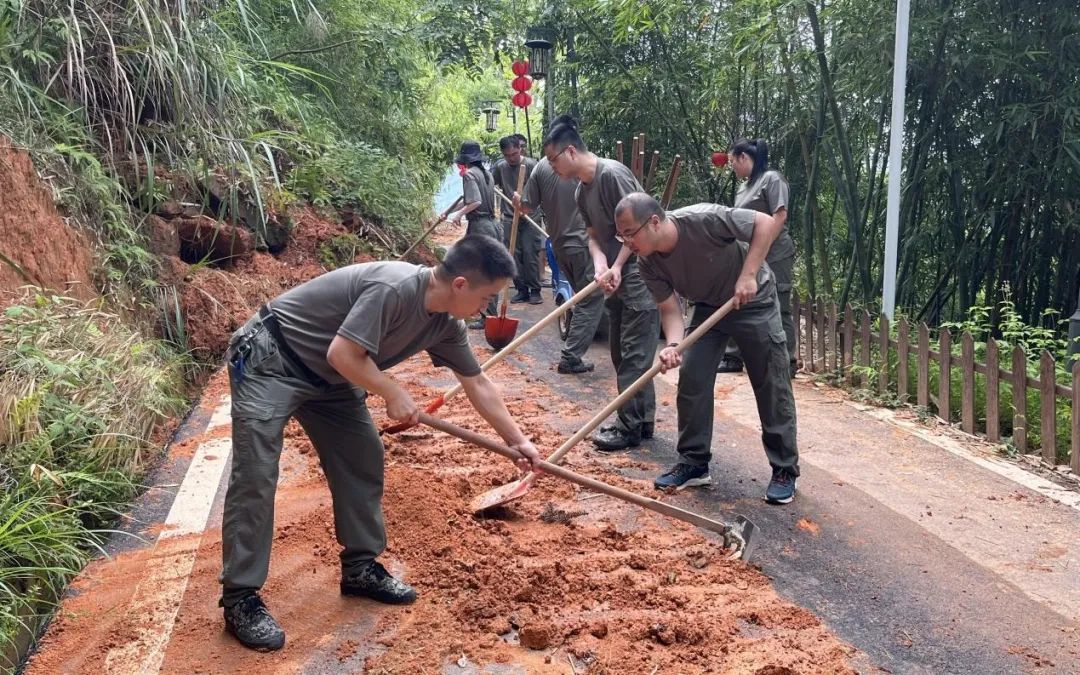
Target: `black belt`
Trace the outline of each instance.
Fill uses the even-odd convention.
[[[258,312],[259,317],[274,339],[282,353],[294,363],[311,383],[321,386],[329,386],[328,382],[309,367],[293,350],[289,345],[282,332],[280,324],[275,314],[267,305],[263,305]]]

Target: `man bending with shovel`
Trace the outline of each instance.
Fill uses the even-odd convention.
[[[481,310],[514,275],[514,264],[501,241],[473,234],[458,241],[435,269],[396,261],[357,264],[335,270],[296,287],[270,301],[232,337],[227,354],[232,398],[232,469],[224,506],[222,596],[226,629],[245,646],[262,651],[282,648],[286,636],[257,594],[267,578],[273,532],[274,502],[284,427],[292,416],[300,422],[318,454],[331,491],[337,540],[342,545],[340,593],[401,605],[416,600],[415,589],[390,575],[376,559],[384,551],[386,540],[381,507],[383,488],[383,446],[365,404],[369,392],[383,398],[388,416],[397,422],[418,423],[420,409],[403,387],[384,371],[421,351],[427,351],[435,365],[451,367],[477,411],[519,455],[518,464],[525,470],[540,460],[535,448],[512,419],[493,384],[483,374],[471,350],[462,320]]]
[[[790,380],[786,339],[780,317],[775,280],[764,259],[780,229],[772,216],[746,209],[733,209],[713,204],[697,204],[666,213],[652,196],[638,191],[623,198],[614,211],[618,236],[640,259],[641,275],[659,307],[667,345],[659,354],[662,371],[679,367],[677,402],[679,462],[653,482],[656,488],[681,488],[711,484],[708,468],[711,450],[716,369],[730,336],[740,348],[754,392],[762,430],[762,439],[773,474],[765,495],[770,503],[785,504],[793,501],[799,472],[796,439],[796,410]],[[684,334],[683,315],[674,294],[694,302],[691,330],[732,298],[735,309],[681,355],[676,348]]]

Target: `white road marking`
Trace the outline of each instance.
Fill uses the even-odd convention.
[[[106,658],[106,672],[123,673],[155,674],[159,672],[164,658],[213,503],[231,456],[231,439],[208,440],[196,450],[148,561],[147,570],[136,589],[125,618],[134,625],[136,636],[134,640],[110,650]],[[209,429],[229,423],[230,404],[227,396],[211,417]]]

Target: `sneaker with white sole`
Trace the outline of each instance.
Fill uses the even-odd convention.
[[[773,467],[773,475],[766,492],[766,501],[773,504],[787,504],[791,502],[795,496],[797,484],[797,475],[790,470],[784,467]]]
[[[654,480],[654,487],[658,489],[672,489],[681,490],[689,487],[706,486],[711,484],[711,477],[707,466],[701,467],[682,463],[678,463]]]

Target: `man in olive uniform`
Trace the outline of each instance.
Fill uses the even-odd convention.
[[[519,303],[542,304],[539,264],[539,254],[543,244],[542,236],[529,223],[519,222],[516,246],[516,250],[511,252],[514,258],[518,272],[513,282],[517,292],[511,299],[511,303]],[[517,191],[519,167],[524,163],[526,181],[530,176],[536,164],[536,160],[523,154],[522,147],[516,135],[503,137],[500,141],[500,150],[503,157],[496,162],[493,168],[494,184],[505,196],[510,197]],[[507,203],[500,200],[504,244],[509,248],[513,215],[513,210]]]
[[[638,271],[637,257],[615,238],[615,206],[626,195],[643,189],[628,168],[620,162],[599,157],[588,151],[576,128],[576,123],[567,115],[556,120],[543,145],[544,153],[552,168],[559,176],[579,179],[576,201],[589,235],[588,245],[597,279],[610,269],[613,273],[601,282],[607,297],[610,354],[616,371],[618,391],[622,392],[651,367],[656,350],[658,311]],[[616,423],[600,428],[592,440],[600,451],[616,451],[639,445],[642,439],[652,437],[655,417],[655,395],[653,385],[649,383],[618,410]]]
[[[479,234],[502,241],[502,231],[495,217],[495,197],[493,176],[485,166],[485,158],[478,143],[473,141],[468,141],[462,144],[459,154],[454,160],[462,170],[463,192],[463,207],[458,211],[448,216],[448,221],[458,224],[463,216],[468,216],[468,225],[466,235]],[[480,313],[479,317],[468,324],[470,329],[484,329],[484,317],[498,315],[497,296],[493,296],[488,304]]]
[[[537,164],[524,188],[524,194],[514,194],[514,201],[528,214],[542,207],[546,214],[546,224],[560,272],[569,282],[575,292],[579,291],[591,282],[594,276],[593,265],[588,246],[588,234],[576,202],[576,191],[580,181],[575,178],[563,178],[555,173],[545,156]],[[594,338],[603,310],[603,295],[599,290],[581,301],[571,311],[570,325],[557,368],[558,373],[569,374],[585,373],[594,370],[595,365],[582,359]]]
[[[616,210],[618,235],[639,257],[642,277],[659,306],[667,345],[659,354],[662,370],[679,367],[677,402],[679,463],[653,481],[657,488],[680,488],[711,484],[708,467],[710,463],[716,370],[730,335],[740,348],[756,399],[765,451],[773,473],[765,495],[770,503],[786,504],[793,500],[799,473],[796,439],[796,410],[790,381],[786,339],[780,317],[775,280],[764,259],[781,228],[772,216],[746,209],[733,209],[713,204],[697,204],[666,213],[652,196],[637,192],[622,199]],[[691,331],[732,297],[736,309],[722,319],[681,356],[675,349],[684,335],[683,315],[674,293],[695,303],[690,327]]]
[[[224,504],[222,594],[226,629],[247,647],[264,651],[282,648],[285,636],[257,593],[267,579],[273,537],[274,503],[284,426],[294,416],[308,435],[319,456],[331,492],[337,541],[342,545],[340,593],[396,604],[413,603],[417,594],[408,584],[391,576],[376,559],[385,550],[386,538],[381,506],[383,490],[383,446],[365,404],[369,392],[383,398],[390,419],[416,424],[420,410],[402,385],[384,371],[425,349],[436,366],[451,367],[473,406],[522,457],[517,464],[526,469],[539,459],[535,448],[512,419],[493,384],[486,378],[472,353],[462,321],[487,303],[514,275],[513,262],[499,240],[470,234],[454,245],[435,269],[401,262],[376,262],[352,265],[321,275],[271,300],[232,337],[227,354],[232,398],[232,469]]]

